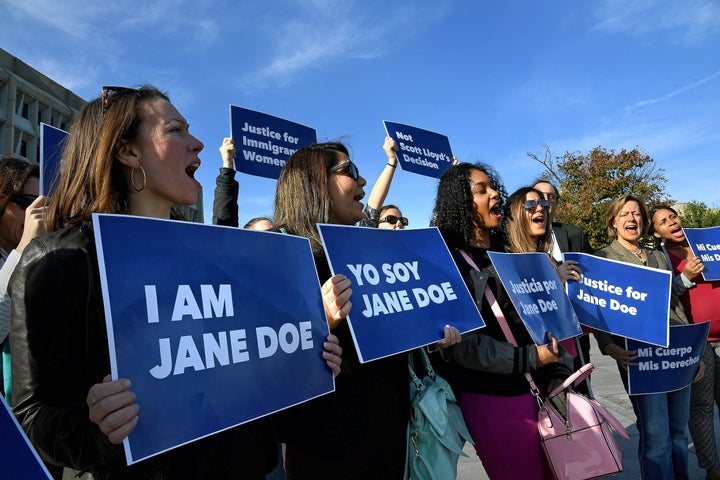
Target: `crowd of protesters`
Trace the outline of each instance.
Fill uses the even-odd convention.
[[[346,319],[352,306],[352,280],[331,273],[316,224],[320,223],[398,229],[411,225],[396,204],[385,203],[398,165],[397,146],[389,136],[382,147],[388,159],[364,204],[366,182],[343,143],[329,141],[300,148],[287,160],[277,180],[273,216],[254,218],[243,227],[305,237],[309,240],[321,288],[326,320],[332,333],[324,341],[323,363],[336,378],[336,391],[272,415],[234,427],[127,467],[122,444],[138,423],[142,394],[133,390],[132,378],[112,379],[98,263],[91,214],[110,213],[174,219],[173,206],[194,204],[200,185],[194,177],[204,145],[189,132],[188,123],[163,92],[150,85],[137,88],[106,88],[77,114],[63,152],[61,176],[52,197],[38,196],[38,167],[10,157],[0,160],[0,339],[3,347],[2,392],[32,444],[55,478],[175,478],[402,479],[405,471],[409,414],[407,355],[400,354],[361,364]],[[492,264],[488,252],[545,252],[563,282],[578,281],[582,272],[576,261],[562,262],[562,252],[593,253],[581,228],[552,221],[561,201],[557,187],[542,179],[509,195],[496,171],[490,165],[453,162],[439,180],[431,224],[438,228],[487,326],[461,336],[450,320],[432,358],[452,386],[485,471],[491,479],[553,479],[538,440],[536,399],[530,393],[525,373],[549,389],[589,360],[589,335],[561,342],[550,334],[545,345],[535,345]],[[708,479],[720,479],[720,467],[713,428],[713,405],[719,403],[720,325],[718,282],[702,281],[703,264],[688,247],[677,211],[664,205],[649,211],[642,198],[630,194],[613,201],[606,216],[610,244],[595,255],[632,264],[674,271],[670,323],[711,322],[708,342],[695,383],[674,393],[630,396],[640,435],[639,459],[643,479],[688,478],[687,424]],[[227,137],[219,148],[223,164],[216,181],[212,224],[239,227],[238,186],[234,171],[235,143]],[[601,352],[616,360],[622,383],[627,390],[627,368],[638,358],[619,337],[595,331]],[[515,341],[509,341],[492,308],[499,306]],[[657,243],[654,249],[642,242],[648,233]],[[588,383],[577,388],[591,395]]]

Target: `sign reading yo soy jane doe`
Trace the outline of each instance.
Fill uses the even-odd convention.
[[[672,272],[617,261],[586,254],[585,253],[563,253],[564,260],[575,260],[583,273],[580,282],[568,281],[566,286],[569,299],[581,324],[610,333],[657,345],[667,346],[669,339],[669,315]]]
[[[394,139],[398,147],[397,155],[399,163],[404,170],[432,177],[439,178],[445,170],[452,165],[453,156],[447,136],[408,125],[383,120],[387,135]]]
[[[720,280],[720,226],[708,228],[684,228],[683,230],[689,245],[694,255],[701,259],[705,268],[702,273],[704,280],[709,281]]]
[[[509,296],[534,342],[538,345],[548,344],[547,333],[549,332],[561,341],[582,334],[580,326],[550,257],[544,253],[509,253],[487,252]]]
[[[443,338],[445,324],[464,332],[483,327],[484,323],[446,246],[436,228],[397,230],[319,224],[318,227],[333,274],[342,273],[352,281],[352,310],[347,318],[360,362],[367,362],[436,342]]]
[[[136,426],[124,443],[128,464],[333,391],[334,378],[321,356],[328,330],[317,276],[308,239],[280,234],[140,217],[93,214],[93,221],[99,262],[113,379],[128,377],[143,412]]]
[[[236,169],[247,174],[269,178],[277,179],[283,166],[287,160],[297,149],[311,144],[317,141],[316,133],[314,129],[294,122],[237,106],[230,105],[231,130],[237,153],[235,160]]]

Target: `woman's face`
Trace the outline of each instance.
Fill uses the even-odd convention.
[[[533,239],[538,239],[545,235],[547,228],[548,212],[548,208],[541,206],[540,203],[541,197],[535,191],[529,191],[525,197],[525,202],[536,202],[536,207],[529,210],[527,208],[523,207],[525,219],[529,224],[530,228],[530,234]]]
[[[13,201],[9,201],[3,214],[0,218],[0,246],[8,252],[17,247],[22,237],[24,227],[26,210]],[[39,179],[36,177],[29,177],[26,181],[20,194],[37,197],[39,193]]]
[[[663,243],[669,246],[674,245],[683,244],[685,240],[685,236],[682,229],[683,227],[681,219],[673,211],[661,208],[656,211],[651,220],[653,223],[655,237],[661,239]]]
[[[644,228],[641,210],[637,202],[631,200],[626,203],[615,216],[613,225],[617,232],[618,238],[630,243],[636,243],[638,242]]]
[[[402,218],[402,213],[396,208],[389,208],[384,211],[381,216],[378,224],[378,228],[383,229],[404,229],[405,227],[400,219]],[[394,222],[391,222],[390,219],[398,219]]]
[[[501,206],[498,192],[492,188],[490,178],[482,171],[475,169],[471,169],[469,177],[475,211],[482,222],[483,229],[489,230],[500,227],[502,216]]]
[[[203,143],[189,133],[189,124],[169,101],[159,98],[150,98],[140,102],[138,106],[142,116],[139,136],[134,145],[139,155],[139,161],[145,172],[148,183],[141,193],[145,211],[157,208],[161,211],[169,208],[173,205],[191,205],[195,203],[201,187],[200,183],[193,177],[201,162],[197,154],[204,148]],[[136,171],[134,176],[136,185],[143,181],[141,171]]]
[[[345,153],[338,152],[335,166],[347,164],[347,166],[329,174],[328,181],[328,193],[331,203],[330,222],[336,224],[353,225],[363,218],[363,211],[364,205],[361,201],[364,196],[364,192],[363,188],[366,184],[366,180],[358,173],[357,180],[352,177],[352,170],[349,157]]]

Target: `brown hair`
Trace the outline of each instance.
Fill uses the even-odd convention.
[[[608,235],[611,240],[616,240],[618,236],[616,230],[613,225],[615,217],[629,201],[635,201],[639,206],[642,220],[641,231],[641,237],[647,233],[650,224],[648,211],[644,202],[641,198],[631,194],[626,194],[614,200],[609,204],[606,216],[606,224]]]
[[[546,216],[546,234],[537,240],[532,238],[530,224],[526,217],[525,203],[528,192],[534,192],[538,194],[539,198],[544,200],[543,194],[538,190],[533,187],[528,186],[519,189],[509,196],[507,208],[508,214],[506,218],[505,230],[507,235],[508,249],[514,253],[541,252],[546,252],[550,249],[552,232],[551,229],[551,219],[548,209],[544,209]]]
[[[274,209],[274,225],[279,229],[295,235],[306,237],[310,240],[313,253],[317,255],[323,251],[316,223],[329,223],[332,206],[328,193],[328,182],[329,170],[338,162],[338,153],[349,155],[348,149],[340,142],[329,142],[310,145],[299,149],[291,156],[283,167],[277,182]]]
[[[89,220],[92,213],[127,213],[128,186],[123,175],[122,165],[116,158],[119,150],[125,143],[134,141],[139,133],[139,127],[143,119],[138,105],[143,100],[155,98],[169,100],[168,96],[151,85],[145,85],[137,89],[118,89],[110,93],[104,106],[103,98],[99,97],[87,103],[79,113],[70,131],[62,156],[62,170],[57,188],[49,204],[47,219],[48,231],[57,230],[66,226]]]
[[[22,159],[10,156],[3,156],[0,160],[0,218],[4,213],[6,208],[12,197],[17,194],[21,193],[28,179],[32,177],[39,178],[39,168],[37,164],[30,164]]]

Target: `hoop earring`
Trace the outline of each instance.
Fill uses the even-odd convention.
[[[146,187],[147,183],[147,179],[146,174],[141,164],[138,168],[142,171],[143,179],[142,186],[139,188],[136,186],[134,176],[134,172],[138,169],[132,169],[131,172],[131,184],[133,188],[136,192],[141,192]]]

